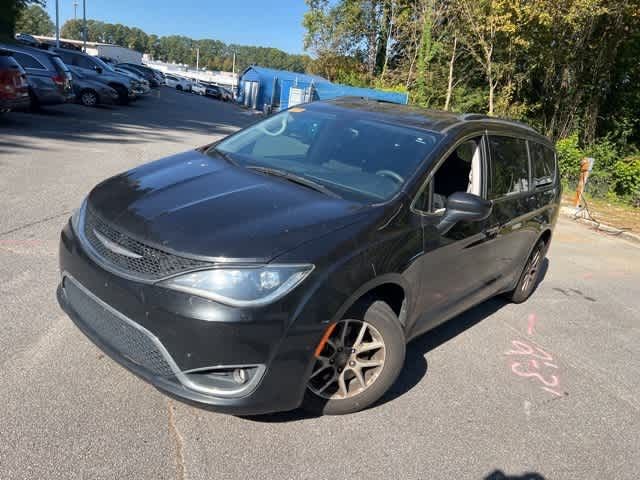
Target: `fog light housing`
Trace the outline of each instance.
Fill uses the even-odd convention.
[[[238,368],[233,371],[233,380],[238,384],[242,384],[246,383],[248,379],[248,375],[246,370],[243,368]]]
[[[244,365],[242,366],[224,366],[201,369],[183,372],[181,380],[186,387],[196,391],[214,396],[223,397],[239,397],[247,395],[253,391],[262,377],[265,369],[264,365]]]

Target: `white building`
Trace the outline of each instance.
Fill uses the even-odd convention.
[[[142,53],[135,50],[117,45],[97,42],[86,42],[86,53],[90,55],[109,58],[118,63],[126,62],[128,63],[141,64],[143,55]],[[66,44],[82,48],[83,41],[60,38],[61,48]],[[55,44],[55,37],[37,36],[32,36],[42,42],[51,43]]]

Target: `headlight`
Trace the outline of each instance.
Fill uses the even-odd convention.
[[[313,269],[313,265],[267,265],[260,267],[223,268],[199,271],[172,278],[160,283],[160,285],[237,307],[254,306],[261,306],[275,301],[282,297],[292,290],[309,275]]]
[[[76,234],[80,232],[81,223],[86,207],[87,202],[87,198],[85,198],[82,203],[80,207],[73,212],[71,219],[72,228]]]

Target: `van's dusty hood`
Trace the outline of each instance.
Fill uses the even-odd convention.
[[[144,242],[178,252],[201,256],[249,261],[267,261],[307,241],[357,221],[367,207],[357,203],[333,198],[287,181],[263,175],[195,151],[190,151],[147,164],[111,178],[96,186],[89,196],[89,204],[98,215],[118,229]]]

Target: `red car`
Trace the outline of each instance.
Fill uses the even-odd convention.
[[[29,107],[30,103],[28,91],[28,84],[25,72],[21,66],[14,60],[9,52],[0,49],[0,112],[6,112],[15,109],[25,109]]]

